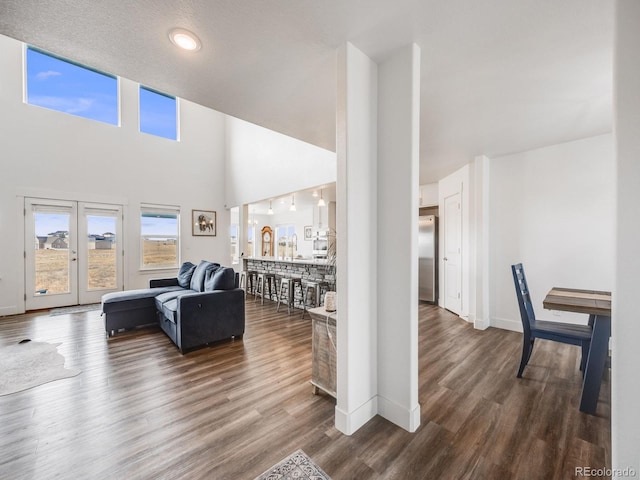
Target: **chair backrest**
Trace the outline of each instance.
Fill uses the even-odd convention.
[[[522,264],[520,263],[511,266],[514,281],[523,328],[526,333],[530,333],[530,325],[535,319],[535,315],[532,304],[529,290],[524,270]]]

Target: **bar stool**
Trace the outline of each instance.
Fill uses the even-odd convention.
[[[245,290],[245,292],[247,291],[246,287],[247,277],[247,272],[243,270],[243,271],[240,272],[239,281],[239,288],[241,288]]]
[[[327,291],[329,290],[329,283],[325,281],[308,281],[304,283],[303,294],[303,307],[302,318],[304,318],[304,315],[307,310],[307,306],[310,306],[314,308],[322,305],[322,290]],[[309,300],[309,294],[313,292],[313,303],[310,305],[308,304]]]
[[[281,277],[280,291],[278,295],[278,302],[276,311],[278,312],[284,294],[284,290],[286,287],[287,293],[286,301],[288,309],[288,314],[292,313],[291,312],[291,308],[295,308],[295,288],[297,284],[300,288],[301,292],[304,295],[302,291],[302,285],[301,278],[293,277]]]
[[[248,287],[249,287],[248,291],[255,295],[255,291],[257,282],[258,271],[256,270],[248,270],[247,273]]]
[[[277,297],[277,288],[275,278],[276,280],[275,274],[271,273],[257,273],[257,281],[255,287],[254,297],[256,302],[259,295],[261,298],[261,304],[264,305],[264,293],[267,286],[268,288],[268,297],[271,301],[274,291]]]
[[[255,295],[255,291],[254,289],[256,282],[258,272],[254,270],[244,270],[240,272],[239,287],[244,289],[247,294],[251,293]]]

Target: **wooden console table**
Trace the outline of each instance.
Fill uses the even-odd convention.
[[[319,388],[336,399],[336,354],[337,341],[336,330],[336,312],[327,312],[323,306],[308,310],[312,320],[312,376],[311,383],[313,386],[313,393],[317,394]]]

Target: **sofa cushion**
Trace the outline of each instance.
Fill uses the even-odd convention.
[[[195,269],[192,276],[189,288],[198,292],[202,292],[204,288],[204,283],[206,276],[206,269],[208,265],[212,265],[212,263],[204,260],[202,260]]]
[[[105,313],[110,313],[118,311],[128,310],[153,306],[155,297],[159,294],[175,291],[181,291],[185,290],[178,286],[170,286],[157,288],[122,291],[109,293],[102,296],[102,311]]]
[[[155,297],[155,303],[157,310],[162,311],[164,303],[165,303],[178,298],[183,295],[193,293],[200,293],[193,290],[181,289],[182,290],[166,292],[160,294]]]
[[[189,262],[182,263],[182,265],[178,273],[177,278],[179,286],[186,288],[190,288],[190,284],[194,271],[196,267],[193,263]]]
[[[162,304],[161,311],[165,318],[173,323],[177,323],[177,313],[178,299],[174,299],[165,302]]]
[[[205,291],[222,290],[229,290],[235,288],[235,271],[229,267],[221,267],[209,273],[205,281]]]

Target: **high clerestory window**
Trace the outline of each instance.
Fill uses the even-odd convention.
[[[31,47],[26,47],[26,103],[114,125],[119,125],[118,79],[114,76],[99,71],[53,55]]]
[[[162,137],[173,140],[177,140],[178,136],[177,131],[177,105],[176,98],[156,91],[146,87],[140,86],[139,91],[139,127],[140,131],[146,133]]]

